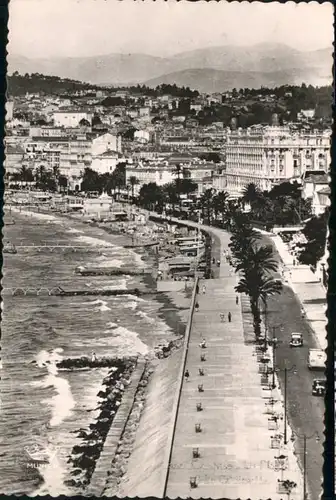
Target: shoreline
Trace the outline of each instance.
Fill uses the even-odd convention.
[[[149,362],[151,374],[146,383],[142,388],[138,386],[135,393],[139,392],[139,397],[145,405],[156,385],[150,384],[151,379],[155,379],[160,378],[160,364],[171,365],[170,358],[178,359],[181,349],[179,343],[183,340],[186,322],[183,316],[190,303],[188,291],[157,293],[157,282],[152,274],[146,274],[140,277],[145,286],[154,292],[152,297],[161,305],[157,313],[171,330],[174,340],[169,343],[169,347],[162,360],[155,358]],[[11,216],[26,220],[29,216],[51,221],[51,223],[57,223],[62,222],[69,227],[73,226],[77,229],[85,229],[90,233],[91,226],[95,230],[100,230],[111,237],[119,236],[127,240],[132,240],[131,236],[126,233],[117,232],[112,234],[109,227],[103,227],[97,223],[87,224],[80,220],[73,218],[64,216],[59,217],[53,213],[49,218],[49,214],[45,214],[30,212],[26,214],[19,211]],[[138,248],[132,248],[144,262],[154,265],[154,261],[158,258],[159,254],[155,253],[153,248],[149,247],[142,247]],[[168,378],[173,382],[175,374],[175,367],[171,370],[168,369],[169,374]],[[69,478],[72,472],[68,471],[66,484],[70,485],[69,481],[74,484]],[[82,476],[77,469],[76,473],[79,477]],[[84,441],[76,450],[84,446]],[[104,402],[98,399],[97,404]],[[134,450],[130,450],[130,458]],[[133,411],[133,404],[130,413],[130,415]],[[159,373],[154,378],[155,372]],[[95,446],[93,446],[95,452],[97,451]],[[137,427],[139,426],[140,418],[139,419]]]

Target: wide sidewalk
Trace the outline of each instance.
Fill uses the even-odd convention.
[[[262,388],[258,364],[253,345],[245,345],[244,341],[241,305],[236,305],[236,294],[234,290],[237,279],[225,260],[222,250],[220,278],[200,282],[199,311],[194,313],[186,366],[190,374],[189,380],[183,382],[170,468],[167,491],[167,497],[216,498],[270,498],[279,500],[285,496],[278,493],[278,482],[282,472],[274,470],[275,457],[285,451],[271,448],[271,437],[280,431],[268,429],[267,399],[270,395]],[[283,478],[295,481],[297,485],[292,494],[291,499],[302,498],[302,477],[295,459],[292,455],[288,460],[288,466]],[[220,238],[222,249],[226,248],[229,241],[229,235],[215,228],[208,229]],[[189,480],[194,477],[197,482],[197,488],[191,488]],[[204,350],[199,345],[203,337],[207,346]],[[198,448],[200,456],[193,459],[193,451]],[[196,423],[201,425],[201,432],[195,432]],[[203,411],[197,411],[197,403],[202,403]],[[202,283],[206,283],[206,294],[202,293]],[[198,384],[203,384],[203,393],[198,390]],[[228,312],[232,313],[232,321],[228,322]],[[199,375],[199,368],[204,369],[204,376]],[[200,355],[205,353],[205,361],[201,362]]]
[[[296,257],[291,254],[288,245],[282,240],[280,236],[267,233],[265,233],[273,242],[283,263],[284,278],[287,283],[293,290],[299,299],[301,303],[307,318],[310,323],[315,335],[318,346],[322,349],[326,349],[327,346],[326,331],[327,320],[326,315],[326,291],[316,274],[306,265],[294,265],[292,260]]]

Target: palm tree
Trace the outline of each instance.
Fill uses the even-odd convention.
[[[240,252],[239,261],[236,267],[236,272],[244,271],[247,269],[254,269],[260,272],[270,273],[271,272],[276,272],[278,268],[278,263],[274,256],[273,249],[271,245],[263,246],[256,248],[250,245],[242,251],[244,252]]]
[[[129,184],[131,187],[131,192],[132,190],[131,196],[132,194],[132,201],[134,198],[134,192],[135,184],[136,186],[139,182],[139,181],[135,176],[131,176],[129,179]]]
[[[228,208],[228,201],[229,195],[227,192],[223,191],[221,192],[220,192],[216,195],[215,196],[213,200],[214,208],[215,213],[221,213],[222,217],[222,224],[224,225],[226,214],[227,216]]]
[[[249,225],[237,225],[237,219],[235,219],[235,223],[232,228],[232,235],[230,239],[229,247],[235,258],[240,262],[244,262],[247,260],[245,258],[247,254],[256,242],[261,238],[260,234],[256,231]]]
[[[250,184],[246,185],[243,191],[243,195],[242,198],[243,202],[245,202],[251,204],[251,205],[260,198],[261,194],[261,192],[259,188],[253,183],[248,183]]]
[[[253,317],[253,321],[254,331],[257,338],[261,337],[261,322],[260,299],[266,304],[268,297],[276,294],[280,294],[282,289],[282,283],[278,280],[266,276],[265,273],[255,269],[249,269],[244,271],[243,275],[240,279],[238,284],[235,288],[236,293],[243,293],[248,296],[250,300],[251,310]]]
[[[214,194],[212,189],[210,188],[205,191],[202,195],[199,201],[199,204],[202,210],[203,216],[207,221],[209,225],[211,225],[213,217],[213,204]]]
[[[176,187],[174,183],[170,183],[166,185],[163,188],[168,201],[172,206],[173,213],[175,210],[175,204],[179,202],[179,198],[177,193],[176,191]]]

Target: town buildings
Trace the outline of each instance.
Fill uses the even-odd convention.
[[[263,190],[269,190],[275,184],[295,179],[299,180],[307,170],[323,170],[327,172],[331,161],[330,152],[330,131],[320,132],[316,131],[308,132],[291,131],[289,127],[271,126],[264,127],[256,126],[244,130],[240,129],[235,131],[227,130],[225,154],[225,169],[215,180],[215,187],[220,190],[227,190],[229,194],[239,196],[247,184],[253,183]]]
[[[236,127],[237,119],[232,120],[232,127],[228,128],[220,118],[203,124],[200,118],[207,106],[231,106],[233,115],[244,104],[243,95],[231,92],[209,95],[201,94],[189,100],[189,110],[179,110],[183,98],[166,94],[154,96],[128,90],[112,91],[105,89],[101,91],[77,91],[65,96],[30,94],[7,102],[7,155],[6,162],[7,174],[18,172],[23,166],[35,172],[42,167],[67,178],[69,189],[79,190],[85,169],[90,168],[100,174],[112,173],[120,162],[126,163],[126,183],[132,177],[136,177],[135,192],[139,191],[144,183],[154,182],[161,186],[177,178],[177,164],[182,168],[182,176],[189,178],[196,183],[198,195],[210,188],[220,191],[227,191],[231,197],[239,197],[247,184],[253,183],[263,190],[269,190],[273,185],[286,181],[305,182],[305,193],[310,189],[308,180],[302,181],[306,172],[319,171],[327,172],[330,164],[330,130],[312,130],[315,109],[301,109],[297,122],[279,126],[275,120],[272,125],[257,125],[243,129]],[[324,205],[322,198],[327,185],[320,189],[320,184],[314,183],[315,207]],[[259,95],[254,98],[261,102],[276,102],[276,96],[272,94],[267,96]],[[106,105],[105,100],[110,97],[116,104]]]

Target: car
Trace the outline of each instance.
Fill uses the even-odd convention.
[[[312,395],[317,396],[324,396],[326,391],[326,380],[324,379],[316,379],[313,381],[312,390]]]
[[[291,337],[290,344],[289,342],[290,347],[302,347],[303,345],[303,337],[302,333],[293,332],[292,334],[291,332]]]

